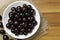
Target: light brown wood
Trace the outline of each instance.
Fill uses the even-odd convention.
[[[49,27],[47,31],[48,33],[40,38],[38,39],[41,40],[60,40],[60,0],[33,0],[33,2],[38,9],[47,20],[48,22],[48,27]]]
[[[34,3],[41,13],[42,12],[60,12],[60,0],[33,0]]]

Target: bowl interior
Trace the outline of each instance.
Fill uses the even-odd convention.
[[[11,36],[18,39],[25,39],[30,37],[35,34],[39,27],[40,23],[40,15],[38,11],[34,5],[28,2],[24,1],[16,1],[18,2],[14,2],[8,6],[5,10],[3,14],[2,23],[3,21],[4,30]],[[25,36],[26,35],[22,35],[16,36],[12,33],[11,34],[11,29],[10,31],[7,27],[6,29],[6,25],[8,22],[9,16],[8,15],[11,10],[12,7],[22,6],[24,4],[31,5],[33,9],[34,9],[36,13],[35,18],[38,24],[36,25],[32,32]]]

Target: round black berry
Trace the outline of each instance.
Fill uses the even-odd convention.
[[[24,13],[20,13],[19,17],[20,15],[20,17],[24,17]]]
[[[19,22],[18,21],[14,21],[14,25],[19,25]]]
[[[0,30],[0,34],[4,35],[5,33],[5,31],[4,30]]]
[[[15,9],[15,7],[12,7],[11,10],[14,11]]]
[[[17,6],[16,11],[20,13],[22,9],[21,6]]]
[[[7,35],[3,35],[3,40],[9,40],[9,37]]]
[[[28,8],[29,10],[33,8],[32,7],[31,5],[28,5]]]
[[[6,26],[9,30],[11,27],[9,26],[12,26],[8,23],[7,22]]]
[[[22,18],[23,21],[27,21],[27,19],[26,18]]]
[[[9,13],[9,18],[13,19],[14,17],[12,12]]]
[[[23,7],[27,7],[27,5],[25,4],[23,4]]]
[[[15,18],[19,18],[19,14],[18,16],[16,13]]]
[[[13,24],[13,22],[10,18],[8,21],[8,23]]]

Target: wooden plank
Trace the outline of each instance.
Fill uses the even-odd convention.
[[[41,40],[60,40],[60,27],[58,26],[47,26],[49,27],[47,31],[48,33],[40,38],[38,39]]]
[[[43,15],[47,20],[50,26],[51,25],[60,26],[60,13],[58,12],[56,13],[42,13]]]
[[[47,12],[60,12],[60,0],[33,0],[34,5],[35,4],[39,11],[44,13]]]

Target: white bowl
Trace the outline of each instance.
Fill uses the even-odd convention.
[[[14,2],[7,7],[3,13],[2,24],[3,22],[4,29],[9,35],[15,38],[20,39],[25,39],[30,37],[36,33],[39,27],[40,23],[40,15],[38,11],[34,5],[26,1],[16,1],[18,2]],[[12,7],[22,6],[24,4],[31,5],[32,7],[36,12],[35,18],[38,24],[36,25],[32,32],[25,36],[26,35],[21,35],[17,36],[12,33],[11,30],[10,31],[7,27],[6,29],[6,25],[8,22],[9,16],[8,15],[11,10]]]

